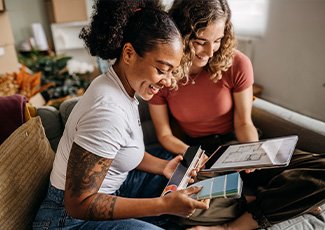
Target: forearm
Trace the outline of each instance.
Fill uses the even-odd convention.
[[[150,198],[134,199],[114,196],[103,194],[95,194],[93,197],[82,203],[84,207],[89,207],[86,213],[88,214],[81,219],[98,220],[124,219],[127,218],[135,218],[151,216],[157,216],[165,214],[175,215],[186,217],[196,209],[207,209],[208,205],[207,203],[190,198],[191,195],[199,192],[200,188],[195,186],[183,190],[176,191],[164,196],[155,198]]]
[[[72,147],[68,162],[64,198],[65,207],[69,215],[75,218],[91,220],[103,220],[154,215],[159,215],[166,210],[164,203],[161,203],[161,199],[157,198],[148,200],[144,199],[129,199],[101,193],[98,193],[109,168],[113,160],[101,157],[91,153],[74,143]],[[153,159],[162,166],[158,168],[156,164],[152,164],[161,174],[168,161],[162,160],[149,155],[148,153],[145,153],[144,162],[145,164],[152,165],[147,160]],[[130,204],[138,209],[130,209]]]
[[[144,157],[140,164],[138,165],[137,169],[143,171],[150,173],[155,174],[163,175],[163,172],[168,162],[167,160],[164,160],[156,157],[146,152],[144,153]]]
[[[97,193],[89,197],[79,204],[77,209],[75,203],[73,208],[69,208],[69,204],[66,204],[66,208],[71,216],[79,219],[92,220],[108,220],[129,218],[133,218],[149,216],[157,216],[163,214],[167,212],[166,206],[160,197],[156,198],[144,199],[135,199],[120,197],[115,196],[101,193]],[[131,207],[138,207],[136,208],[129,208]]]
[[[166,135],[164,136],[158,137],[159,141],[165,149],[175,154],[184,154],[187,149],[189,146],[182,141],[176,137],[172,135]]]
[[[167,206],[163,201],[162,197],[143,199],[132,199],[119,197],[119,198],[116,203],[116,215],[115,219],[126,218],[134,217],[132,218],[134,218],[150,216],[158,216],[164,214],[168,214],[168,210]],[[138,207],[136,208],[129,208],[131,207]]]

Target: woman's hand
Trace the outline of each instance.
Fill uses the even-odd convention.
[[[166,178],[170,179],[177,166],[183,158],[182,154],[177,156],[169,161],[165,168],[163,172],[163,174]],[[198,165],[190,172],[189,179],[188,183],[192,183],[194,182],[198,172],[203,168],[204,168],[204,165],[208,159],[208,157],[207,155],[203,153],[200,158],[198,162]]]
[[[246,174],[248,174],[253,172],[257,169],[246,169],[244,170]]]
[[[204,153],[203,153],[200,158],[198,168],[197,166],[198,170],[199,172],[200,170],[205,168],[205,163],[208,161],[209,157]]]
[[[191,195],[198,193],[201,189],[201,187],[193,186],[194,187],[190,187],[183,190],[179,190],[172,192],[171,192],[164,196],[162,198],[167,206],[167,213],[165,214],[170,214],[183,217],[189,217],[194,213],[196,209],[208,209],[209,207],[210,200],[208,199],[200,201],[191,198]]]
[[[245,171],[246,175],[247,174],[254,172],[255,170],[259,170],[260,169],[252,168],[250,169],[241,169],[236,171],[238,172]]]
[[[177,165],[183,160],[183,156],[181,155],[179,155],[177,156],[168,162],[166,166],[163,171],[163,175],[168,179],[170,179],[173,173],[176,169]],[[199,170],[198,166],[189,173],[188,178],[189,176],[188,183],[192,183],[194,182],[197,175],[197,173]]]
[[[195,179],[198,173],[201,169],[205,167],[205,163],[207,162],[208,158],[208,157],[204,152],[200,157],[197,164],[193,170],[191,172],[189,176],[190,177],[188,183],[194,183],[195,181]]]
[[[168,179],[170,179],[177,166],[180,162],[182,159],[183,161],[183,156],[179,155],[177,156],[168,162],[166,166],[163,171],[163,175]]]

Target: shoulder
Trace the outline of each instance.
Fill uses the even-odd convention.
[[[232,66],[230,68],[228,72],[232,73],[230,74],[236,76],[240,76],[243,74],[248,75],[252,75],[253,73],[253,67],[251,61],[245,54],[238,50],[236,50],[234,54]]]
[[[85,96],[89,97],[89,99],[99,101],[110,103],[111,102],[119,104],[122,99],[122,102],[125,96],[125,95],[122,90],[120,85],[110,76],[105,75],[107,74],[102,74],[94,79],[91,84],[86,91]]]
[[[251,60],[250,60],[248,56],[245,55],[245,54],[238,50],[237,49],[234,53],[233,62],[233,66],[239,66],[244,67],[248,66],[248,67],[252,66]]]
[[[125,95],[118,85],[110,78],[104,75],[100,75],[95,79],[88,88],[85,93],[81,98],[78,106],[79,110],[85,111],[89,119],[89,116],[110,118],[111,120],[115,115],[117,120],[125,117],[127,112],[129,108],[129,104],[127,103],[127,99]]]
[[[240,91],[244,89],[253,84],[254,80],[253,68],[252,64],[250,60],[245,54],[238,50],[236,50],[234,54],[232,66],[226,72],[224,76],[224,80],[228,83],[230,87],[233,87],[233,91],[236,92]]]

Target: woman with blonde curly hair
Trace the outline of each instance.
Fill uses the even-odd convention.
[[[251,119],[252,101],[253,69],[249,58],[239,51],[235,49],[236,45],[231,20],[231,12],[226,0],[175,0],[170,12],[183,37],[184,49],[185,54],[182,59],[180,69],[175,73],[180,80],[178,86],[178,90],[164,88],[149,101],[149,107],[158,138],[164,148],[176,154],[184,154],[188,147],[194,145],[200,145],[209,155],[220,145],[230,141],[247,142],[258,140],[258,134]],[[188,219],[182,220],[185,224],[197,226],[194,229],[237,229],[244,230],[248,229],[265,228],[277,223],[310,211],[319,211],[318,206],[324,203],[325,195],[324,185],[325,159],[325,154],[313,154],[296,150],[288,167],[282,168],[258,170],[251,169],[240,172],[244,183],[244,187],[242,199],[211,199],[209,210],[198,210]],[[181,128],[175,131],[171,128],[170,121],[174,121]],[[215,225],[209,227],[199,225]]]
[[[178,89],[164,88],[149,101],[149,108],[159,141],[165,149],[175,154],[184,154],[189,146],[198,145],[209,155],[220,145],[230,141],[237,140],[241,142],[258,140],[258,135],[251,119],[253,75],[252,65],[248,57],[236,49],[236,42],[231,21],[231,11],[226,0],[176,0],[169,12],[182,34],[184,46],[184,55],[181,62],[181,66],[175,74],[179,80]],[[213,199],[210,204],[210,209],[203,211],[198,211],[192,215],[191,220],[185,220],[184,224],[214,224],[223,223],[239,216],[242,212],[241,207],[245,200]],[[170,124],[170,119],[181,129],[175,131]],[[220,212],[216,213],[216,206]],[[254,170],[245,170],[249,172]]]
[[[218,145],[236,139],[241,142],[258,140],[257,132],[251,119],[253,74],[252,65],[248,57],[236,49],[236,42],[231,21],[231,12],[226,0],[198,1],[193,0],[185,1],[176,1],[170,10],[170,14],[181,32],[184,42],[184,54],[181,67],[177,72],[177,77],[181,79],[177,90],[163,89],[149,101],[152,118],[156,128],[158,139],[166,149],[176,154],[183,154],[190,145],[200,144],[208,153],[214,150]],[[185,134],[182,139],[176,138],[173,134],[169,124],[168,109],[172,116]]]

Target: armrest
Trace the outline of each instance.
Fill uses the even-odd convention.
[[[325,122],[320,121],[300,114],[271,103],[257,97],[253,104],[252,118],[256,127],[262,131],[262,138],[276,137],[279,136],[297,134],[299,137],[297,148],[307,151],[318,153],[325,153]]]

